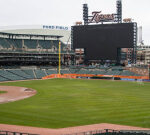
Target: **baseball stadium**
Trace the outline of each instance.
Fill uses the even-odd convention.
[[[88,16],[88,5],[83,3],[83,18],[84,24],[81,22],[76,22],[76,25],[72,26],[38,25],[24,25],[0,27],[0,135],[150,135],[150,74],[149,65],[139,66],[136,63],[137,58],[136,54],[137,48],[137,22],[132,22],[129,18],[122,21],[122,5],[121,0],[117,0],[117,14],[103,15],[98,12],[93,11],[93,16]],[[89,24],[97,23],[93,25]]]

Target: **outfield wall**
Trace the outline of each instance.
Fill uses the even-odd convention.
[[[146,81],[147,80],[148,82],[149,78],[148,76],[127,76],[113,75],[100,75],[86,74],[52,74],[47,76],[46,76],[41,79],[45,79],[58,78],[89,78],[96,77],[100,79],[106,79],[110,78],[114,79],[115,78],[119,78],[117,79],[115,80],[125,80],[132,81],[141,80],[145,80]]]

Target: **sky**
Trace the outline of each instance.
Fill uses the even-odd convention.
[[[102,11],[102,13],[116,13],[116,0],[0,0],[0,26],[21,25],[55,25],[66,26],[70,26],[74,25],[76,21],[82,21],[82,5],[87,2],[89,9],[89,15],[94,11]],[[149,4],[150,6],[150,0],[122,0],[123,6],[123,18],[132,18],[134,21],[138,23],[138,26],[142,26],[143,30],[143,38],[145,45],[150,45],[150,19],[149,15],[150,11]]]

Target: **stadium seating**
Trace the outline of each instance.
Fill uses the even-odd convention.
[[[25,80],[25,78],[12,73],[8,70],[0,70],[0,75],[3,77],[8,79],[9,80]]]
[[[57,74],[57,70],[51,69],[50,70],[46,70],[47,75],[56,74]]]
[[[9,45],[17,50],[19,49],[20,51],[22,48],[22,40],[14,39],[5,39]]]
[[[54,67],[52,66],[40,66],[37,68],[44,69],[54,69]]]
[[[38,42],[40,46],[44,49],[52,49],[53,46],[55,46],[54,41],[52,41],[44,40],[46,41],[40,40]],[[58,47],[58,44],[57,45]]]
[[[124,70],[121,74],[121,75],[126,76],[141,76],[139,75],[127,70]]]
[[[121,71],[113,70],[115,71],[109,71],[106,73],[104,74],[107,75],[120,75],[121,73]]]
[[[102,65],[98,67],[100,68],[98,69],[105,69],[105,70],[110,68],[110,67]]]
[[[16,39],[15,40],[11,40],[13,41],[16,48],[18,49],[22,49],[22,40]]]
[[[42,79],[41,78],[47,75],[44,71],[45,70],[36,69],[38,70],[34,70],[36,75],[37,80],[38,79]]]
[[[9,70],[9,72],[10,72],[17,75],[22,77],[26,79],[33,79],[33,77],[31,75],[27,74],[21,70]]]
[[[89,70],[85,70],[84,68],[84,70],[82,69],[76,72],[79,74],[89,74],[91,72]]]
[[[70,74],[70,71],[68,69],[64,70],[66,69],[62,69],[61,72],[63,74]]]
[[[31,77],[31,79],[35,79],[36,78],[34,74],[32,69],[25,69],[21,71],[23,71],[23,72]]]
[[[25,41],[24,39],[24,45],[28,47],[26,48],[32,49],[36,49],[37,47],[37,40],[30,40],[26,39]]]
[[[119,66],[114,66],[110,68],[113,70],[117,70],[122,71],[123,69],[123,67]]]
[[[104,75],[105,75],[107,71],[103,70],[94,70],[90,72],[92,73],[90,74],[99,75],[97,74]]]
[[[39,46],[42,51],[42,49],[46,49],[46,50],[43,51],[47,51],[47,49],[53,49],[56,51],[58,51],[58,49],[59,41],[57,40],[36,40],[24,39],[24,44],[26,48],[27,46],[27,49],[38,49]],[[1,46],[4,50],[5,49],[6,52],[11,51],[26,51],[24,50],[23,49],[23,40],[21,39],[14,39],[4,38],[0,38],[0,48]],[[65,47],[63,46],[67,46],[62,42],[61,43],[61,51],[62,53],[66,53],[66,50],[62,49]],[[52,47],[55,47],[55,50],[54,48]],[[8,49],[9,48],[11,49]],[[31,50],[30,51],[31,53]]]
[[[38,42],[40,46],[44,49],[51,49],[52,45],[50,41],[45,41],[39,40]]]
[[[10,48],[11,47],[8,41],[6,41],[8,40],[4,38],[0,38],[0,45],[4,48]]]
[[[0,77],[0,82],[4,81],[8,81],[10,80],[1,76]]]
[[[12,66],[14,67],[6,66],[2,66],[0,70],[0,81],[4,81],[21,80],[39,79],[41,79],[43,77],[48,76],[46,75],[57,74],[58,72],[58,71],[56,67],[52,67],[48,66],[38,67],[38,69],[32,68],[34,69],[21,69],[18,67]],[[100,68],[94,69],[80,68],[78,67],[68,68],[63,67],[61,70],[61,74],[85,74],[102,75],[113,75],[130,76],[141,76],[133,72],[126,70],[121,70],[109,68],[108,70],[104,69],[98,69]]]

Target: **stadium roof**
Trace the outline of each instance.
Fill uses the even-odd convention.
[[[54,35],[47,35],[33,34],[17,34],[4,32],[0,32],[0,35],[3,35],[8,36],[8,37],[13,39],[13,38],[21,36],[22,37],[30,37],[31,40],[32,38],[33,37],[43,37],[44,39],[47,38],[57,38],[58,39],[63,37],[64,36]]]

